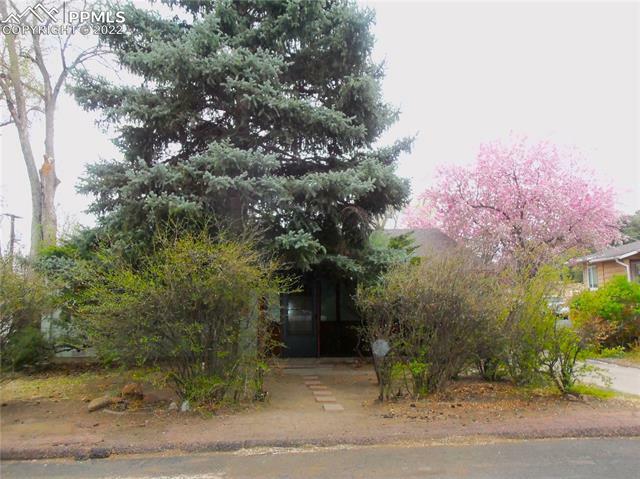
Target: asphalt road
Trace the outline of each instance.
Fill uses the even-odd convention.
[[[55,461],[3,462],[0,468],[2,478],[84,478],[226,479],[235,478],[386,478],[464,478],[519,479],[540,478],[625,479],[640,478],[640,438],[610,438],[606,439],[570,439],[506,442],[480,445],[392,446],[381,446],[262,451],[248,450],[232,453],[209,453],[173,456],[120,457],[82,462]]]

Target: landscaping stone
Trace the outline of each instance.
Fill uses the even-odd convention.
[[[305,380],[305,385],[310,386],[322,385],[322,382],[318,380],[307,380],[306,382]]]
[[[115,411],[119,411],[121,412],[127,410],[129,405],[129,402],[123,398],[112,398],[112,409]]]
[[[316,396],[331,396],[333,393],[331,391],[327,390],[318,390],[316,391],[312,391],[315,397]]]
[[[181,412],[187,412],[191,410],[190,404],[188,400],[186,400],[182,402],[180,409]]]
[[[315,399],[318,402],[325,403],[334,403],[336,402],[336,398],[332,396],[316,396]]]
[[[173,401],[169,404],[168,409],[170,411],[176,411],[178,410],[178,406],[176,402],[174,401]]]
[[[340,411],[344,411],[344,407],[340,404],[334,403],[330,403],[326,404],[322,404],[325,411],[334,412]]]
[[[109,396],[104,396],[91,400],[87,407],[89,412],[93,412],[104,408],[112,404],[113,400]]]
[[[103,459],[109,457],[111,453],[110,449],[99,447],[95,447],[88,450],[83,450],[77,451],[74,455],[75,460],[82,461],[92,459]]]
[[[309,375],[307,376],[303,376],[303,379],[306,380],[319,380],[319,376],[315,375]]]
[[[308,388],[313,391],[318,390],[327,390],[328,388],[327,386],[323,385],[319,384],[321,385],[309,385]]]
[[[144,394],[142,398],[143,402],[146,404],[154,404],[160,402],[161,400],[156,394],[150,393],[148,394]]]
[[[142,399],[144,395],[142,387],[139,383],[127,383],[122,389],[120,394],[124,397],[128,397],[138,399]]]

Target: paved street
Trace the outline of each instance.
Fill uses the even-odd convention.
[[[587,363],[596,367],[611,380],[611,384],[606,384],[602,379],[600,375],[591,373],[583,381],[592,383],[625,393],[630,394],[640,395],[640,368],[630,367],[626,367],[602,361],[592,360],[588,360]]]
[[[412,478],[417,477],[498,479],[559,478],[565,479],[578,478],[629,478],[640,477],[640,438],[611,438],[607,439],[573,439],[509,442],[479,445],[415,446],[383,446],[298,450],[242,451],[235,453],[220,453],[174,456],[123,457],[82,462],[54,461],[4,462],[1,469],[3,479],[18,478],[109,478],[130,479],[151,478],[170,479],[267,478]]]

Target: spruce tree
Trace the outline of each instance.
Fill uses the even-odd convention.
[[[347,0],[305,1],[288,0],[216,1],[168,0],[174,17],[128,5],[123,8],[126,34],[103,36],[102,40],[114,53],[120,66],[138,80],[122,86],[106,78],[84,74],[78,77],[74,92],[84,109],[100,111],[104,122],[115,129],[124,160],[103,161],[89,167],[79,189],[95,196],[91,209],[98,216],[100,228],[130,244],[145,244],[158,226],[172,218],[214,219],[237,231],[249,228],[263,232],[265,246],[285,256],[303,271],[322,263],[357,272],[373,221],[388,210],[403,207],[409,192],[408,182],[394,174],[398,156],[409,149],[412,140],[405,138],[383,148],[376,143],[380,136],[397,118],[399,112],[383,101],[381,93],[383,66],[372,61],[374,13]]]

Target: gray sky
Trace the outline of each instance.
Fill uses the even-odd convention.
[[[411,178],[414,194],[428,186],[438,165],[471,163],[480,142],[493,139],[505,138],[512,132],[580,148],[588,164],[603,182],[612,184],[618,190],[620,211],[631,212],[640,209],[640,5],[634,2],[569,3],[479,2],[367,2],[377,13],[375,58],[386,61],[387,75],[384,85],[385,98],[402,109],[400,120],[383,138],[389,141],[400,136],[418,134],[413,152],[400,160],[399,175]],[[56,135],[58,175],[62,181],[57,196],[60,225],[74,222],[91,225],[94,219],[83,213],[90,199],[75,193],[75,184],[87,163],[119,155],[106,135],[94,125],[95,116],[82,111],[66,96],[60,102]],[[24,216],[17,224],[21,247],[28,248],[30,216],[29,186],[14,127],[1,128],[1,163],[0,178],[2,210]],[[8,238],[8,219],[1,222],[3,248]],[[35,124],[32,138],[41,139],[41,125]],[[41,159],[42,147],[36,142],[36,156]]]

